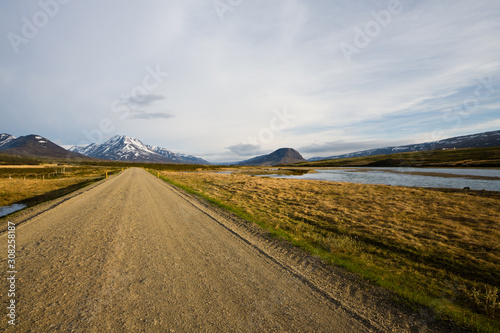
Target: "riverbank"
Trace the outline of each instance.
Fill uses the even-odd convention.
[[[301,175],[289,175],[269,174],[270,177],[286,178],[308,180],[323,180],[337,182],[359,183],[366,184],[377,184],[412,187],[468,189],[475,190],[500,191],[500,170],[493,169],[451,168],[359,168],[333,168],[315,169],[315,173],[305,173]]]

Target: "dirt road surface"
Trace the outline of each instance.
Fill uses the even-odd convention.
[[[54,208],[39,212],[16,228],[17,253],[16,270],[16,326],[8,325],[6,317],[6,282],[2,283],[2,320],[0,328],[10,332],[226,332],[232,331],[248,332],[359,332],[384,331],[388,328],[378,325],[373,318],[366,318],[331,298],[312,282],[291,270],[247,240],[218,221],[216,212],[207,213],[166,183],[141,169],[129,169],[81,193],[61,202]],[[7,236],[5,232],[0,236],[3,263],[6,258]],[[410,331],[421,331],[414,327]]]

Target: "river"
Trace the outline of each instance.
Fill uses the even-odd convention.
[[[446,188],[455,188],[462,189],[467,187],[473,190],[479,190],[500,191],[500,170],[496,169],[463,169],[441,168],[371,168],[367,169],[359,168],[336,168],[334,169],[318,169],[316,173],[310,173],[298,176],[271,175],[272,177],[281,178],[316,180],[370,184],[382,184],[396,186],[419,187]],[[498,179],[471,179],[470,176],[483,177],[495,177]],[[420,175],[410,174],[411,172],[426,173],[433,173],[429,175]]]

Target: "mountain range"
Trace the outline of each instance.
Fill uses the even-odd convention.
[[[74,146],[67,150],[60,146],[41,136],[33,134],[19,137],[18,138],[3,132],[0,136],[0,154],[17,155],[17,156],[58,159],[69,159],[90,160],[99,159],[138,162],[163,163],[196,164],[211,164],[200,158],[190,155],[176,153],[162,147],[145,145],[139,140],[125,136],[115,136],[102,144],[92,144],[82,147]]]
[[[368,156],[377,155],[384,155],[396,153],[411,152],[452,149],[467,148],[495,147],[500,145],[500,130],[496,131],[486,132],[476,134],[454,137],[446,139],[423,143],[409,145],[379,148],[344,154],[327,157],[317,157],[309,159],[309,161],[315,161],[331,159],[336,159]]]
[[[109,160],[142,162],[159,163],[199,164],[211,164],[203,159],[190,155],[175,153],[162,147],[146,145],[139,140],[131,137],[117,135],[102,144],[93,143],[86,146],[72,146],[69,151],[81,154],[90,157]]]
[[[62,159],[99,159],[136,162],[192,164],[211,164],[205,160],[191,155],[176,153],[161,147],[143,144],[140,140],[126,136],[115,136],[102,144],[93,143],[86,146],[74,146],[67,150],[41,136],[32,134],[17,138],[4,132],[0,137],[0,154],[6,154],[30,157],[36,157]],[[308,159],[312,161],[391,154],[395,153],[467,148],[495,147],[500,145],[500,130],[456,137],[418,144],[380,148],[327,157],[319,157]],[[266,166],[306,162],[299,152],[291,148],[281,148],[269,154],[229,164],[255,166],[259,165]]]

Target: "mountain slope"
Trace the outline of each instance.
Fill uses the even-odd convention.
[[[152,151],[168,159],[178,163],[199,164],[210,164],[209,162],[203,159],[190,155],[183,154],[179,153],[175,153],[164,148],[160,147],[147,145],[146,147]]]
[[[0,135],[0,150],[2,146],[10,142],[11,141],[16,139],[17,138],[9,134],[3,133],[1,134]]]
[[[116,135],[101,145],[93,143],[87,146],[81,147],[73,146],[69,150],[75,152],[91,157],[110,160],[143,162],[160,163],[174,163],[197,164],[211,164],[200,158],[190,155],[175,153],[164,148],[153,146],[143,144],[140,140],[126,136],[120,136]]]
[[[335,159],[359,157],[378,155],[384,155],[396,153],[426,151],[444,149],[474,148],[493,147],[500,146],[500,130],[498,131],[494,131],[456,137],[425,143],[401,146],[389,147],[380,148],[326,157],[317,157],[309,159],[309,161],[317,161],[331,159]]]
[[[115,136],[102,144],[97,144],[93,143],[84,147],[71,147],[70,150],[91,157],[110,160],[131,161],[138,161],[161,162],[164,160],[155,153],[147,148],[143,143],[136,139],[124,136]]]
[[[56,158],[85,158],[85,156],[69,151],[63,148],[43,137],[33,134],[16,138],[7,134],[0,134],[0,153],[5,154],[22,156],[33,157]]]
[[[291,148],[281,148],[269,154],[256,157],[251,159],[236,163],[236,165],[253,166],[267,166],[283,164],[290,164],[302,162],[307,162],[301,155],[300,153],[295,150]]]

